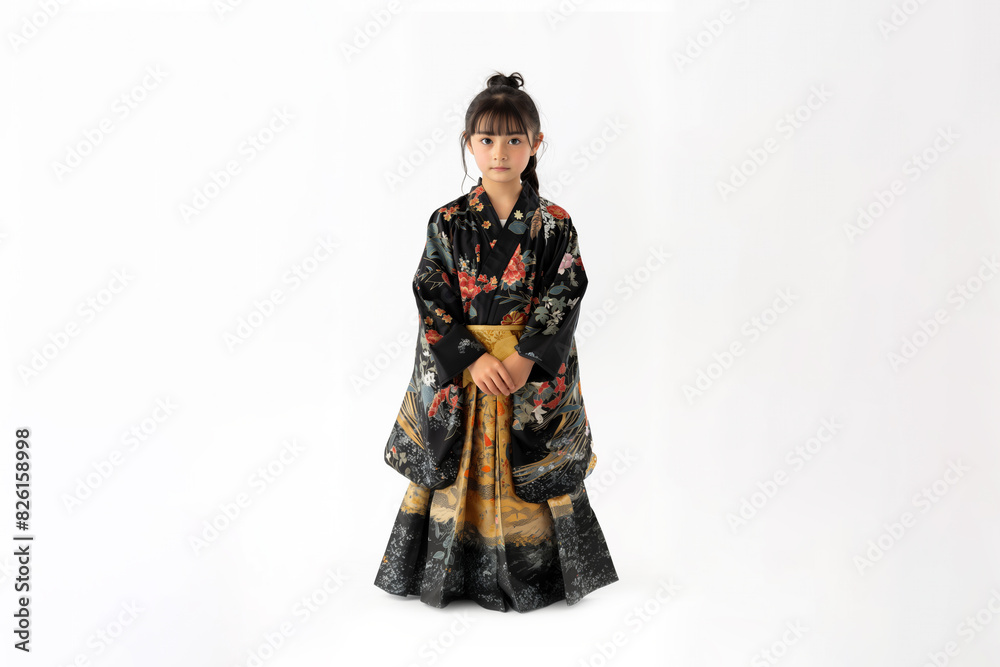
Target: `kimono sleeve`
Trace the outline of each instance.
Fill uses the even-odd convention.
[[[474,361],[486,351],[485,347],[474,337],[464,324],[464,310],[457,276],[448,226],[440,212],[435,212],[428,222],[425,248],[413,280],[413,290],[421,323],[421,331],[427,342],[438,371],[441,385],[460,374]]]
[[[580,314],[582,298],[586,290],[587,280],[579,250],[578,234],[568,215],[557,229],[557,233],[549,242],[553,247],[553,252],[544,252],[544,262],[542,266],[542,286],[538,303],[533,306],[522,335],[514,349],[522,356],[535,361],[527,381],[552,381],[563,371],[573,345],[574,334]]]

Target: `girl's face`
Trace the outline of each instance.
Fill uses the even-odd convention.
[[[489,180],[497,184],[520,183],[520,174],[526,167],[529,159],[537,151],[544,133],[538,133],[533,146],[529,142],[529,137],[525,134],[497,135],[486,134],[476,131],[467,145],[470,152],[474,155],[477,166],[482,174],[484,183]]]

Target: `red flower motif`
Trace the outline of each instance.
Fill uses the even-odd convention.
[[[512,257],[502,276],[502,282],[509,287],[521,280],[523,280],[526,274],[526,268],[521,255],[520,250],[521,247],[519,243]]]
[[[546,207],[547,211],[556,219],[564,219],[570,217],[567,211],[558,205],[553,204]]]
[[[475,284],[475,278],[464,272],[459,272],[458,275],[462,300],[472,300],[481,291],[480,287]]]
[[[443,213],[444,220],[450,220],[451,216],[458,211],[458,205],[446,208],[444,207],[440,208],[438,212]]]
[[[526,314],[520,310],[516,310],[510,312],[502,318],[501,323],[502,325],[515,324],[521,324],[526,322],[527,318]]]
[[[428,411],[428,416],[433,417],[436,413],[441,402],[445,400],[446,398],[445,394],[450,390],[446,387],[441,389],[436,393],[434,398]]]
[[[425,338],[429,345],[432,345],[442,338],[444,337],[434,329],[429,329],[425,334]]]
[[[483,186],[479,186],[473,190],[473,196],[470,200],[470,205],[478,211],[483,211],[484,205],[479,201],[478,197],[485,192],[485,188]]]

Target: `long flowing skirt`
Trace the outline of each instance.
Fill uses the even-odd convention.
[[[374,585],[396,595],[418,595],[425,604],[441,608],[454,599],[471,599],[487,609],[529,611],[564,599],[570,606],[595,589],[619,581],[606,542],[582,482],[574,492],[551,498],[542,503],[529,503],[515,496],[510,463],[511,397],[503,395],[491,396],[480,392],[466,370],[464,389],[466,393],[465,436],[456,482],[435,492],[411,481],[404,495]],[[481,338],[490,351],[503,350],[503,357],[511,352],[511,340],[494,345],[505,336],[513,336],[520,331],[514,325],[469,325],[470,331],[488,330],[494,335]]]

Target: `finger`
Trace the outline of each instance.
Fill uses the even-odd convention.
[[[499,372],[490,378],[493,382],[496,389],[496,395],[505,395],[508,393],[506,383]]]
[[[488,381],[489,386],[491,390],[489,395],[498,395],[501,391],[499,386],[494,378],[490,378]]]
[[[498,372],[501,376],[503,381],[505,384],[508,391],[504,393],[509,393],[515,391],[515,385],[511,375],[509,371],[505,366],[501,366]]]

